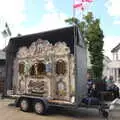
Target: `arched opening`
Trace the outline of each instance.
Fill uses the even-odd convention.
[[[30,75],[33,76],[35,75],[35,68],[33,64],[30,69]]]
[[[56,72],[58,75],[63,74],[64,75],[66,71],[66,64],[63,60],[59,60],[58,62],[57,60],[56,67]]]
[[[46,72],[46,68],[45,64],[41,61],[39,61],[39,63],[37,65],[37,71],[38,75],[44,75]]]
[[[19,64],[19,74],[24,74],[24,66],[25,68],[24,62],[20,63]]]

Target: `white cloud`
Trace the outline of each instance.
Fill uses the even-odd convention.
[[[113,25],[114,24],[120,24],[120,0],[106,0],[106,1],[105,5],[108,11],[109,15],[113,17],[114,19]],[[111,50],[119,43],[120,43],[120,36],[106,36],[104,39],[104,43],[105,55],[110,56],[108,57],[112,58]]]
[[[14,0],[8,0],[10,1],[6,0],[2,1],[4,0],[0,0],[0,16],[3,20],[3,22],[6,21],[12,25],[19,25],[25,20],[25,16],[24,12],[25,8],[24,4],[25,0],[16,0],[18,1]]]
[[[105,55],[111,58],[112,60],[112,55],[111,51],[115,46],[116,48],[116,44],[117,46],[120,42],[120,36],[106,36],[104,39],[104,48],[105,52],[104,50]]]
[[[120,0],[107,0],[107,3],[106,1],[105,5],[108,11],[109,15],[114,17],[116,18],[114,19],[119,18],[119,21],[120,21]],[[120,22],[119,22],[117,22],[118,25]],[[116,22],[113,23],[117,24],[116,23]],[[116,20],[115,19],[115,21],[116,21]],[[117,19],[117,21],[118,21],[118,20]]]
[[[22,22],[25,21],[25,16],[24,12],[25,8],[25,0],[0,0],[0,32],[1,33],[2,30],[3,32],[3,30],[5,26],[4,27],[6,20],[7,22],[8,23],[10,28],[12,31],[12,32],[14,36],[17,32],[18,26],[21,26]],[[1,45],[0,43],[0,48],[3,48],[5,44],[5,40],[2,38],[1,34],[0,35],[0,39]]]
[[[39,27],[40,25],[41,30],[40,28],[40,32],[42,30],[46,30],[53,29],[66,26],[65,19],[67,19],[68,18],[66,14],[62,12],[55,7],[54,2],[53,0],[44,0],[45,2],[45,11],[46,9],[48,13],[44,14],[41,21]]]
[[[120,0],[107,0],[106,4],[107,10],[108,8],[108,13],[112,16],[120,16]]]
[[[66,26],[66,24],[64,20],[68,17],[63,13],[59,13],[55,12],[54,13],[50,13],[43,15],[40,25],[41,30],[44,30],[42,29],[46,30],[53,29]]]
[[[39,25],[38,23],[38,25],[31,28],[21,28],[21,32],[20,32],[22,35],[27,34],[34,33],[38,32],[43,31],[54,29],[64,27],[66,26],[66,23],[63,21],[68,17],[63,13],[59,13],[59,14],[55,12],[53,13],[48,13],[43,15],[41,20],[40,23]]]
[[[46,10],[48,11],[52,11],[52,12],[56,9],[53,3],[53,0],[43,0],[45,1],[45,5],[44,5]]]
[[[54,4],[54,1],[52,0],[44,0],[45,2],[45,10],[47,10],[47,13],[43,15],[39,25],[38,24],[39,28],[37,27],[39,31],[46,30],[54,29],[66,26],[65,19],[67,19],[67,15],[63,13],[56,8]]]
[[[3,22],[0,26],[2,26],[0,28],[4,29],[4,28],[3,24],[4,23],[6,19],[9,24],[13,34],[13,36],[15,36],[19,33],[23,35],[28,34],[34,33],[47,30],[54,29],[66,26],[66,23],[64,21],[67,17],[67,15],[59,11],[55,6],[53,2],[53,0],[44,0],[45,4],[44,3],[45,10],[48,12],[44,14],[41,17],[40,23],[36,25],[31,27],[32,26],[27,27],[27,28],[22,25],[22,21],[23,23],[26,19],[26,16],[24,10],[25,12],[25,0],[4,0],[4,2],[1,0],[0,0],[1,4],[0,5],[0,17],[4,20],[2,20]],[[0,35],[0,39],[1,41],[0,48],[3,48],[5,45],[5,41]]]
[[[23,34],[35,33],[37,32],[44,31],[52,29],[61,28],[59,27],[64,27],[68,24],[65,23],[65,19],[66,19],[68,18],[66,14],[58,10],[55,6],[53,2],[55,1],[52,0],[44,0],[45,2],[44,6],[46,11],[48,12],[44,14],[41,16],[41,18],[40,23],[35,26],[34,26],[30,28],[21,28],[20,33]]]

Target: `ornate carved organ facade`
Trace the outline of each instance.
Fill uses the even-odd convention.
[[[13,82],[14,90],[15,90],[17,94],[27,94],[38,95],[42,97],[49,97],[53,99],[64,100],[70,101],[72,96],[74,96],[75,88],[75,80],[74,61],[74,55],[70,53],[70,48],[67,46],[65,42],[56,42],[56,44],[52,45],[49,41],[45,40],[38,39],[37,41],[32,43],[28,48],[25,46],[20,48],[16,55],[16,58],[14,59],[13,72],[14,73],[13,78]]]

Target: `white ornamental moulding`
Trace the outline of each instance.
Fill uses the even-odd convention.
[[[57,42],[53,47],[53,45],[48,42],[50,41],[38,39],[37,41],[32,43],[29,48],[25,47],[25,46],[20,48],[18,52],[17,53],[17,58],[23,58],[28,57],[39,56],[46,55],[48,56],[52,54],[59,55],[63,55],[63,54],[65,55],[70,53],[70,49],[69,48],[66,44],[65,42]]]

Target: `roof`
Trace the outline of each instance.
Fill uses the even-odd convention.
[[[31,36],[39,34],[51,33],[51,32],[65,30],[66,29],[70,29],[74,27],[72,26],[68,26],[66,27],[59,28],[48,30],[42,31],[35,33],[25,35],[21,35],[14,37],[10,38],[13,39],[15,39],[24,37]]]
[[[109,62],[113,61],[108,57],[109,56],[104,55],[104,60],[108,61]]]
[[[30,46],[32,42],[37,41],[39,38],[45,40],[50,40],[48,41],[54,45],[54,44],[59,41],[61,42],[65,42],[68,46],[68,48],[69,46],[71,51],[73,54],[74,50],[74,26],[69,26],[71,27],[66,27],[53,30],[46,31],[38,33],[26,35],[12,38],[10,40],[7,48],[7,52],[9,52],[16,53],[20,47],[25,46],[29,47]],[[80,38],[81,36],[82,35],[78,32],[77,31],[77,36],[80,36],[76,38],[78,38],[77,40],[78,42],[78,39],[82,42],[84,41]]]
[[[118,45],[111,50],[111,52],[118,52],[116,51],[120,50],[120,42]]]

